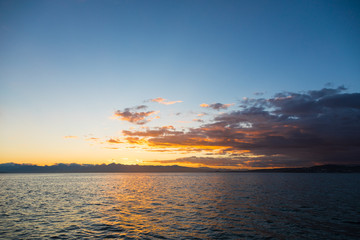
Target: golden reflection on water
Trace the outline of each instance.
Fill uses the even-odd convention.
[[[112,175],[107,180],[112,183],[116,182],[116,187],[107,190],[106,195],[113,197],[113,203],[109,206],[105,205],[100,209],[106,217],[101,220],[103,224],[117,224],[122,227],[124,231],[135,237],[143,234],[156,235],[169,235],[169,233],[175,233],[173,237],[187,230],[188,237],[202,237],[199,233],[196,234],[191,231],[194,227],[200,229],[207,230],[200,225],[199,218],[206,212],[207,218],[212,219],[216,219],[216,212],[208,211],[204,205],[210,202],[214,205],[217,192],[212,186],[219,183],[206,180],[206,184],[213,190],[207,191],[198,188],[198,184],[204,184],[199,182],[199,176],[194,176],[174,173],[164,174],[160,176],[158,174],[140,173],[136,174],[129,174],[125,177],[117,175]],[[189,219],[194,219],[194,221],[189,221]]]

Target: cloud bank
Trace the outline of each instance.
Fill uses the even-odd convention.
[[[139,131],[122,131],[125,136],[146,146],[152,151],[168,149],[172,151],[193,152],[201,152],[210,156],[199,158],[193,157],[169,160],[172,163],[201,163],[212,166],[262,167],[305,166],[330,163],[351,164],[359,163],[360,149],[360,93],[345,93],[345,87],[327,88],[299,93],[291,92],[282,92],[269,99],[261,98],[250,99],[246,98],[241,101],[237,110],[215,116],[211,121],[198,127],[179,131],[173,128],[163,128],[147,129]],[[224,104],[211,107],[217,110],[222,108]]]

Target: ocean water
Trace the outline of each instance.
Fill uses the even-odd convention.
[[[360,239],[360,174],[253,173],[82,173],[80,174],[0,174],[0,239],[181,239]]]

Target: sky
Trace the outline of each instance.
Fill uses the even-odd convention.
[[[360,144],[360,7],[359,1],[260,1],[196,1],[62,0],[32,1],[0,0],[0,164],[9,162],[44,165],[60,163],[101,164],[180,165],[185,166],[241,169],[310,166],[320,164],[359,164]]]

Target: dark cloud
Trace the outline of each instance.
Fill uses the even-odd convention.
[[[141,138],[148,146],[161,148],[169,147],[184,151],[203,151],[217,155],[225,155],[232,158],[221,158],[221,161],[228,161],[232,164],[242,164],[242,166],[257,167],[305,166],[309,165],[330,163],[351,164],[360,162],[360,93],[345,93],[345,87],[327,88],[319,90],[299,93],[287,92],[280,93],[269,99],[260,98],[256,99],[242,99],[239,110],[226,113],[216,116],[212,121],[197,128],[193,128],[183,131],[159,129],[134,132],[128,131],[123,134],[133,137]],[[193,163],[208,162],[211,158],[201,159],[193,158],[180,160],[192,161]]]
[[[145,105],[140,105],[133,108],[136,110],[146,109],[149,108]]]
[[[221,110],[221,109],[225,110],[229,108],[231,106],[235,104],[226,104],[218,103],[208,104],[204,103],[199,106],[206,108],[211,108],[215,110]]]
[[[349,108],[360,109],[360,93],[354,93],[350,94],[346,94],[336,95],[325,97],[319,101],[321,105],[331,108]]]

